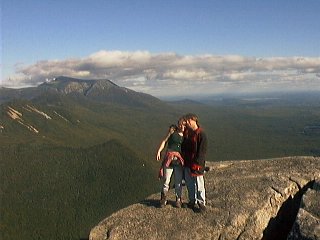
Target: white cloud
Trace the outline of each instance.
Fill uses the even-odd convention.
[[[184,69],[177,69],[177,70],[165,72],[163,75],[164,78],[173,79],[185,79],[195,80],[203,78],[207,76],[207,72],[201,69],[192,71]]]
[[[320,89],[320,57],[283,57],[261,58],[247,57],[234,55],[220,56],[207,54],[201,55],[188,55],[184,56],[173,53],[165,53],[153,54],[147,51],[137,51],[133,52],[121,51],[108,51],[102,50],[83,58],[73,59],[40,61],[32,65],[19,67],[14,74],[4,81],[4,85],[11,86],[38,84],[48,78],[56,77],[60,75],[90,79],[98,79],[107,78],[119,85],[156,95],[185,94],[193,94],[198,92],[209,93],[228,91],[234,91],[238,89],[256,91],[268,89],[289,88],[301,89],[316,88]]]

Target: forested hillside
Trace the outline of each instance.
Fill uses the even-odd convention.
[[[221,101],[214,101],[204,104],[175,104],[175,107],[185,112],[191,111],[197,113],[200,117],[200,123],[205,129],[209,138],[209,150],[208,159],[212,161],[247,159],[258,159],[299,155],[320,155],[320,92],[315,95],[303,95],[296,99],[290,95],[285,98],[281,98],[273,100],[254,100],[250,101],[238,99],[228,99]]]
[[[87,148],[53,147],[53,146],[38,147],[24,145],[22,146],[1,148],[0,155],[2,172],[1,177],[1,231],[4,239],[79,239],[87,235],[90,228],[104,216],[131,203],[141,200],[146,194],[156,191],[156,182],[155,173],[149,163],[139,158],[131,151],[117,141],[111,141],[106,143]]]
[[[122,207],[141,200],[149,194],[159,190],[157,175],[159,164],[155,160],[155,151],[169,124],[177,119],[180,114],[173,108],[155,98],[132,92],[125,100],[106,99],[100,98],[96,100],[82,94],[72,92],[68,94],[49,90],[45,93],[37,94],[32,98],[8,100],[0,105],[0,137],[1,147],[0,151],[1,183],[1,222],[0,226],[4,239],[77,239],[86,237],[91,227],[103,217]],[[131,97],[136,101],[128,101]],[[131,105],[138,102],[142,104]]]
[[[0,146],[1,218],[0,229],[4,239],[79,239],[87,237],[90,229],[106,216],[123,207],[141,200],[152,193],[159,191],[160,183],[157,178],[159,163],[155,161],[155,153],[170,124],[176,123],[180,116],[189,112],[193,112],[199,115],[201,125],[207,133],[209,146],[207,157],[208,161],[247,159],[258,159],[297,155],[320,155],[320,106],[319,97],[305,97],[290,102],[281,98],[264,100],[256,99],[224,99],[196,102],[190,100],[167,103],[148,95],[121,88],[110,82],[82,82],[76,79],[62,78],[57,81],[35,88],[17,91],[5,89],[6,96],[1,98],[0,113]]]

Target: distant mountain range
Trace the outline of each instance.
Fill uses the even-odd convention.
[[[0,231],[5,239],[81,239],[88,235],[89,230],[102,216],[141,199],[158,189],[157,173],[159,164],[155,159],[155,151],[169,124],[180,115],[179,111],[151,95],[141,93],[119,86],[108,80],[83,80],[65,77],[59,77],[49,82],[45,82],[37,87],[18,89],[0,88],[0,169],[7,174],[0,174],[1,189],[0,194],[1,203],[0,210]]]
[[[126,141],[132,137],[132,133],[141,131],[143,129],[148,129],[146,122],[150,122],[155,121],[154,126],[159,124],[158,120],[165,118],[169,115],[175,114],[176,111],[166,103],[150,95],[138,92],[122,87],[118,86],[111,81],[106,79],[102,80],[83,80],[61,76],[51,81],[43,83],[36,87],[18,89],[0,88],[0,140],[3,139],[2,143],[33,142],[31,141],[41,142],[45,141],[56,144],[63,144],[73,145],[99,143],[115,138],[120,140],[120,142]],[[124,129],[128,129],[130,137],[125,136]],[[137,129],[138,124],[142,124],[145,126]],[[134,118],[140,119],[139,123]],[[150,130],[145,135],[149,135]],[[137,138],[133,141],[137,142]]]
[[[119,209],[158,191],[160,187],[157,176],[160,163],[155,160],[155,153],[169,126],[177,121],[182,114],[193,112],[199,115],[201,125],[208,135],[207,161],[238,159],[257,159],[269,157],[293,155],[310,155],[319,153],[320,139],[316,133],[320,115],[319,104],[320,94],[304,94],[286,98],[279,97],[275,100],[250,99],[241,97],[229,99],[212,98],[199,102],[185,100],[167,103],[149,95],[118,86],[109,80],[83,80],[66,77],[59,77],[53,80],[45,82],[36,87],[18,89],[0,88],[0,168],[4,174],[0,174],[1,189],[0,194],[0,231],[6,239],[78,239],[87,238],[89,229],[104,217]]]
[[[0,103],[11,101],[15,99],[23,99],[30,100],[46,94],[51,94],[76,95],[85,97],[91,100],[103,102],[109,102],[131,106],[149,106],[160,102],[160,100],[150,95],[134,91],[124,87],[120,87],[108,79],[96,80],[84,80],[61,76],[51,81],[45,82],[36,87],[24,88],[20,89],[0,88]]]

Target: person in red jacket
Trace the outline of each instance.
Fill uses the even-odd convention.
[[[205,183],[204,178],[205,164],[205,160],[207,149],[207,139],[206,135],[204,131],[200,126],[198,120],[198,116],[192,113],[183,116],[186,122],[187,128],[184,133],[184,141],[182,145],[182,154],[185,161],[185,165],[184,169],[185,179],[188,190],[189,201],[188,206],[195,210],[195,206],[198,205],[198,209],[202,212],[206,210],[206,206]]]

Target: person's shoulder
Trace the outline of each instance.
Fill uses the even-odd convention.
[[[205,130],[201,127],[197,128],[197,130],[195,132],[199,134],[201,133],[205,133]]]
[[[200,129],[199,127],[197,134],[198,132],[198,135],[206,137],[206,133],[204,129],[200,127]]]

